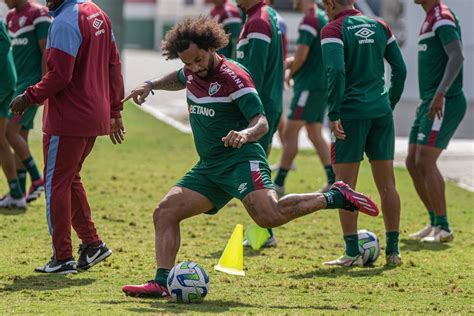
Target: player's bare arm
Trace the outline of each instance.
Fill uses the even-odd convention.
[[[143,104],[146,100],[146,99],[153,90],[179,91],[178,90],[186,89],[186,85],[180,82],[178,75],[178,71],[173,71],[165,76],[145,82],[134,89],[130,93],[123,101],[123,103],[133,98],[134,102],[139,105]]]
[[[305,45],[298,45],[295,54],[292,61],[288,67],[290,70],[289,76],[286,79],[287,84],[289,85],[289,82],[298,71],[299,71],[306,61],[310,48],[309,46]]]
[[[269,128],[267,120],[263,114],[259,114],[254,117],[250,122],[249,127],[241,131],[237,131],[231,130],[228,135],[222,138],[225,147],[241,148],[245,143],[258,141],[259,139],[267,133]]]

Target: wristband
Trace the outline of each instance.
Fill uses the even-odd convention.
[[[151,90],[152,95],[154,95],[153,86],[154,86],[152,81],[148,80],[144,82],[149,85]]]

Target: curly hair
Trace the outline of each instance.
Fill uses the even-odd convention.
[[[223,28],[214,20],[205,16],[200,16],[196,18],[188,18],[174,26],[166,35],[165,39],[162,43],[161,48],[164,56],[168,59],[174,59],[178,58],[178,54],[189,48],[191,43],[195,43],[200,48],[206,50],[210,48],[220,49],[228,45],[229,39]]]

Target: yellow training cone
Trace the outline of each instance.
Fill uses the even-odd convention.
[[[259,250],[265,243],[270,237],[270,232],[269,234],[268,229],[264,228],[261,227],[256,224],[251,224],[247,227],[246,232],[246,238],[253,250]]]
[[[215,270],[223,272],[230,274],[243,276],[246,274],[243,270],[243,225],[237,224],[230,239],[227,244],[224,250],[218,263],[214,268]]]

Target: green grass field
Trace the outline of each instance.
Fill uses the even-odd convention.
[[[322,262],[342,254],[343,245],[337,212],[328,210],[302,218],[275,230],[279,243],[278,248],[245,252],[246,277],[230,276],[213,270],[235,225],[239,223],[246,225],[251,222],[239,201],[233,201],[216,216],[201,216],[182,222],[182,241],[178,260],[190,259],[199,263],[211,274],[210,292],[204,303],[196,305],[181,305],[157,299],[141,299],[125,297],[121,291],[121,286],[128,283],[141,283],[153,278],[155,270],[152,213],[159,200],[183,173],[193,165],[197,158],[191,137],[180,133],[129,105],[124,114],[127,131],[127,142],[121,146],[113,146],[107,138],[100,138],[85,165],[82,174],[96,223],[102,238],[115,253],[106,261],[87,272],[71,276],[41,275],[32,272],[35,267],[46,263],[51,255],[50,239],[47,228],[44,201],[36,202],[25,212],[0,210],[0,314],[96,314],[169,313],[289,314],[348,313],[372,314],[389,313],[395,314],[474,313],[473,232],[473,215],[474,194],[448,183],[447,190],[451,224],[457,236],[453,244],[425,245],[407,239],[407,234],[421,228],[428,221],[406,170],[397,169],[397,181],[402,200],[401,249],[405,265],[395,269],[384,268],[384,258],[380,258],[372,268],[329,268],[322,266]],[[318,188],[324,183],[324,174],[317,158],[312,152],[303,152],[297,157],[298,171],[290,174],[287,189],[293,192],[307,192]],[[383,247],[385,240],[382,218],[360,217],[359,227],[371,230],[379,236]],[[376,194],[368,165],[364,163],[360,174],[359,189],[372,196]],[[41,160],[40,133],[36,132],[31,141],[37,160]],[[276,150],[271,157],[274,162],[280,153]],[[7,189],[2,180],[1,193]],[[74,247],[80,244],[74,236]]]

